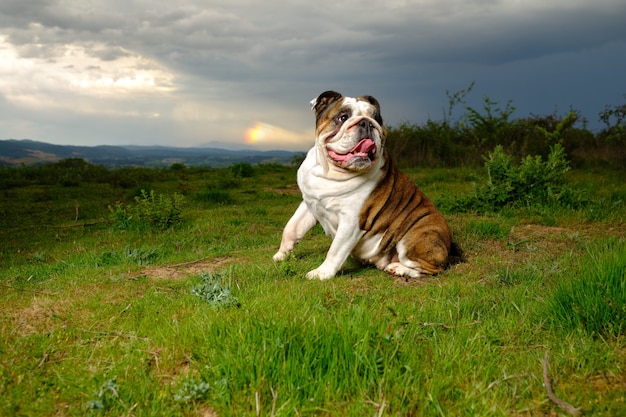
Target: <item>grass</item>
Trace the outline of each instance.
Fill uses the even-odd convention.
[[[619,335],[626,335],[626,246],[623,241],[605,241],[588,248],[586,253],[574,262],[578,262],[576,272],[571,279],[560,284],[556,289],[550,305],[554,324],[570,330],[581,329],[593,335],[608,337]]]
[[[327,282],[307,281],[303,275],[322,261],[330,241],[317,226],[297,247],[295,255],[285,263],[272,263],[283,227],[299,202],[293,168],[261,166],[244,175],[226,170],[184,170],[142,179],[141,189],[154,189],[156,195],[185,195],[181,224],[165,230],[131,228],[120,230],[112,220],[108,206],[134,204],[135,190],[102,183],[51,186],[28,185],[3,190],[0,262],[0,415],[196,416],[327,416],[554,415],[560,411],[546,396],[542,378],[542,359],[549,350],[553,388],[558,396],[582,408],[586,415],[610,416],[626,414],[626,336],[623,324],[624,203],[618,203],[626,191],[619,171],[567,173],[570,181],[583,187],[596,205],[576,208],[526,206],[493,214],[445,214],[468,259],[438,276],[408,282],[350,260],[337,278]],[[471,188],[471,170],[409,170],[411,175],[433,200]],[[600,330],[587,324],[602,300],[614,314],[600,316]],[[236,301],[217,306],[213,300],[227,292]],[[575,298],[598,285],[606,286],[592,298]]]

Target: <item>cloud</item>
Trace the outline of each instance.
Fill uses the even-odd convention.
[[[514,100],[525,113],[574,105],[588,112],[621,99],[626,87],[622,74],[626,69],[626,5],[622,0],[574,1],[441,0],[337,1],[323,0],[313,3],[279,1],[215,0],[208,4],[197,0],[163,1],[79,0],[3,0],[0,4],[0,94],[5,110],[0,117],[0,136],[22,137],[39,125],[48,128],[33,139],[45,140],[59,126],[54,136],[68,141],[105,140],[104,133],[75,135],[71,131],[90,132],[89,126],[115,123],[110,141],[150,143],[155,141],[192,144],[213,140],[243,143],[245,131],[259,121],[279,132],[297,132],[281,136],[286,147],[294,145],[287,140],[313,127],[307,102],[325,89],[335,89],[351,95],[373,94],[381,100],[386,121],[393,123],[439,116],[446,103],[445,91],[465,88],[474,80],[477,101],[487,94],[497,100]]]

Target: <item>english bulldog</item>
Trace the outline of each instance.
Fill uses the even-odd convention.
[[[316,118],[316,141],[298,170],[297,182],[304,199],[284,228],[279,250],[273,257],[274,261],[282,261],[293,250],[296,243],[318,222],[333,239],[325,259],[319,267],[307,273],[307,278],[325,280],[334,277],[351,254],[359,259],[391,274],[415,279],[424,274],[437,274],[445,269],[453,243],[450,230],[443,216],[419,188],[395,166],[384,146],[387,134],[381,114],[379,102],[373,96],[347,97],[333,91],[326,91],[310,102]]]

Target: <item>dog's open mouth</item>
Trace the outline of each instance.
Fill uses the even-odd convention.
[[[369,159],[372,164],[375,160],[375,156],[377,148],[375,142],[369,138],[361,140],[357,145],[348,152],[344,154],[340,154],[329,149],[327,151],[330,158],[339,166],[345,166],[355,159],[360,160]]]

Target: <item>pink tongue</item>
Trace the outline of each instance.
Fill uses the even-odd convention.
[[[359,153],[368,154],[370,151],[375,152],[376,146],[374,141],[370,139],[363,139],[349,152],[352,153]]]
[[[369,156],[369,152],[374,153],[376,152],[376,145],[374,141],[370,139],[363,139],[353,148],[349,152],[345,154],[339,154],[329,149],[328,153],[330,157],[339,162],[345,162],[356,156]]]

